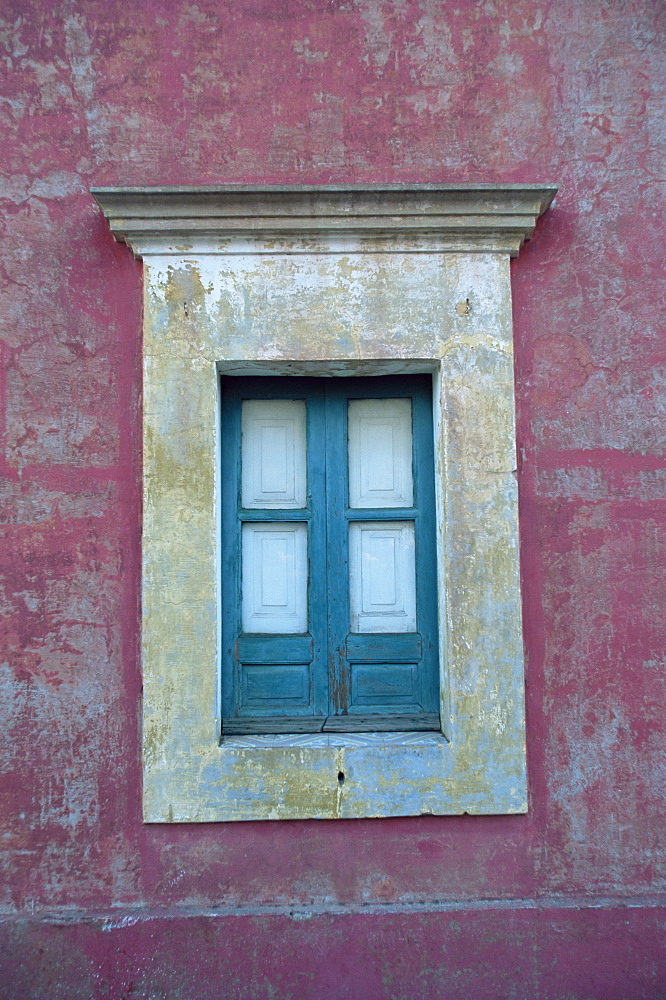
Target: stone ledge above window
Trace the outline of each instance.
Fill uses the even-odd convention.
[[[552,186],[527,185],[96,189],[94,193],[116,235],[144,260],[144,492],[142,611],[144,818],[149,822],[371,817],[430,814],[525,812],[527,805],[509,257],[515,255],[556,192]],[[385,374],[428,370],[433,376],[442,735],[419,739],[327,737],[315,746],[302,737],[219,741],[219,607],[227,595],[219,564],[219,372],[233,374]]]
[[[255,252],[274,252],[277,247],[307,254],[318,248],[318,240],[336,239],[336,244],[363,247],[363,239],[372,238],[374,251],[408,249],[417,252],[503,252],[516,256],[524,240],[532,235],[537,218],[548,208],[557,190],[554,186],[510,184],[506,185],[442,185],[340,186],[278,186],[268,187],[229,185],[201,188],[95,188],[94,194],[118,239],[129,243],[139,255],[150,247],[177,254],[196,248],[198,252],[217,253],[241,248],[233,242],[251,237]],[[224,241],[216,245],[209,240]]]

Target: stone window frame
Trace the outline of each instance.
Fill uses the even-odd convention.
[[[527,811],[523,660],[519,566],[510,275],[509,263],[555,196],[553,185],[242,186],[93,189],[116,238],[127,243],[144,262],[142,622],[143,717],[143,813],[145,822],[199,822],[245,820],[519,813]],[[327,734],[221,738],[219,706],[219,612],[223,585],[219,570],[219,374],[367,375],[425,372],[433,373],[437,501],[442,733]]]

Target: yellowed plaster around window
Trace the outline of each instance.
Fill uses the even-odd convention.
[[[335,235],[216,240],[193,233],[185,251],[162,237],[140,236],[131,241],[145,262],[144,379],[143,667],[144,692],[144,818],[150,822],[363,817],[431,814],[524,812],[527,808],[519,574],[509,253],[506,249],[462,252],[414,237],[410,243],[371,236],[342,240]],[[445,735],[285,737],[219,740],[219,614],[221,600],[237,600],[220,577],[217,497],[220,478],[219,370],[243,373],[359,374],[422,370],[434,375],[442,712]]]

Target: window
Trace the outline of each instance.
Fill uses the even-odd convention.
[[[222,572],[227,585],[223,601],[222,734],[440,730],[433,439],[431,377],[423,376],[388,378],[222,378],[223,549]]]
[[[98,189],[95,194],[118,239],[127,241],[144,262],[142,611],[143,743],[143,818],[148,822],[196,822],[525,812],[527,800],[509,257],[516,255],[556,192],[542,185],[230,187]],[[436,595],[439,650],[437,658],[440,731],[382,731],[378,717],[372,732],[351,732],[348,712],[345,731],[222,734],[222,696],[235,689],[221,685],[222,611],[240,601],[239,569],[244,525],[264,524],[267,546],[297,563],[304,542],[311,557],[318,544],[312,518],[326,508],[294,491],[288,508],[275,503],[284,493],[276,464],[253,463],[264,495],[240,507],[221,503],[231,469],[219,458],[229,442],[220,407],[221,376],[267,385],[267,378],[315,378],[342,391],[344,380],[424,375],[432,381],[436,582],[415,568]],[[297,575],[293,591],[294,632],[249,632],[262,618],[249,603],[243,636],[236,617],[237,638],[314,637],[313,585],[306,591],[307,620],[298,619]],[[409,643],[415,632],[357,633],[351,613],[353,575],[323,586],[348,609],[351,643],[370,637]],[[338,481],[346,476],[345,436],[322,432],[307,444],[305,463],[321,460],[321,433],[337,452]],[[379,517],[397,550],[410,507],[381,507]],[[236,569],[222,565],[220,540],[227,511],[235,521]],[[261,683],[246,697],[236,689],[231,717],[238,719],[243,696],[255,701],[243,719],[276,716],[256,695]],[[358,496],[346,530],[374,530],[376,507],[364,507]],[[359,553],[366,542],[341,532],[337,548]],[[403,398],[393,387],[377,397],[363,390],[358,400]],[[274,401],[305,403],[309,400],[288,389]],[[241,433],[237,424],[232,467],[240,465]],[[311,710],[306,684],[299,697],[303,718]],[[424,611],[417,594],[416,627],[421,635]],[[279,537],[286,522],[296,526],[289,541]],[[272,453],[281,430],[267,431]],[[381,719],[397,706],[383,702]],[[421,516],[418,478],[414,498]],[[256,388],[244,398],[262,400]]]

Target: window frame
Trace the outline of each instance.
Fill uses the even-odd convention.
[[[145,822],[190,822],[526,812],[527,798],[509,260],[529,236],[557,190],[545,185],[380,186],[160,188],[95,189],[94,193],[117,239],[126,241],[144,262],[142,621],[143,718],[143,813]],[[443,734],[321,734],[314,737],[248,737],[219,743],[219,467],[219,371],[231,374],[350,374],[433,373],[440,620],[447,626],[439,657],[448,666],[441,686]]]

